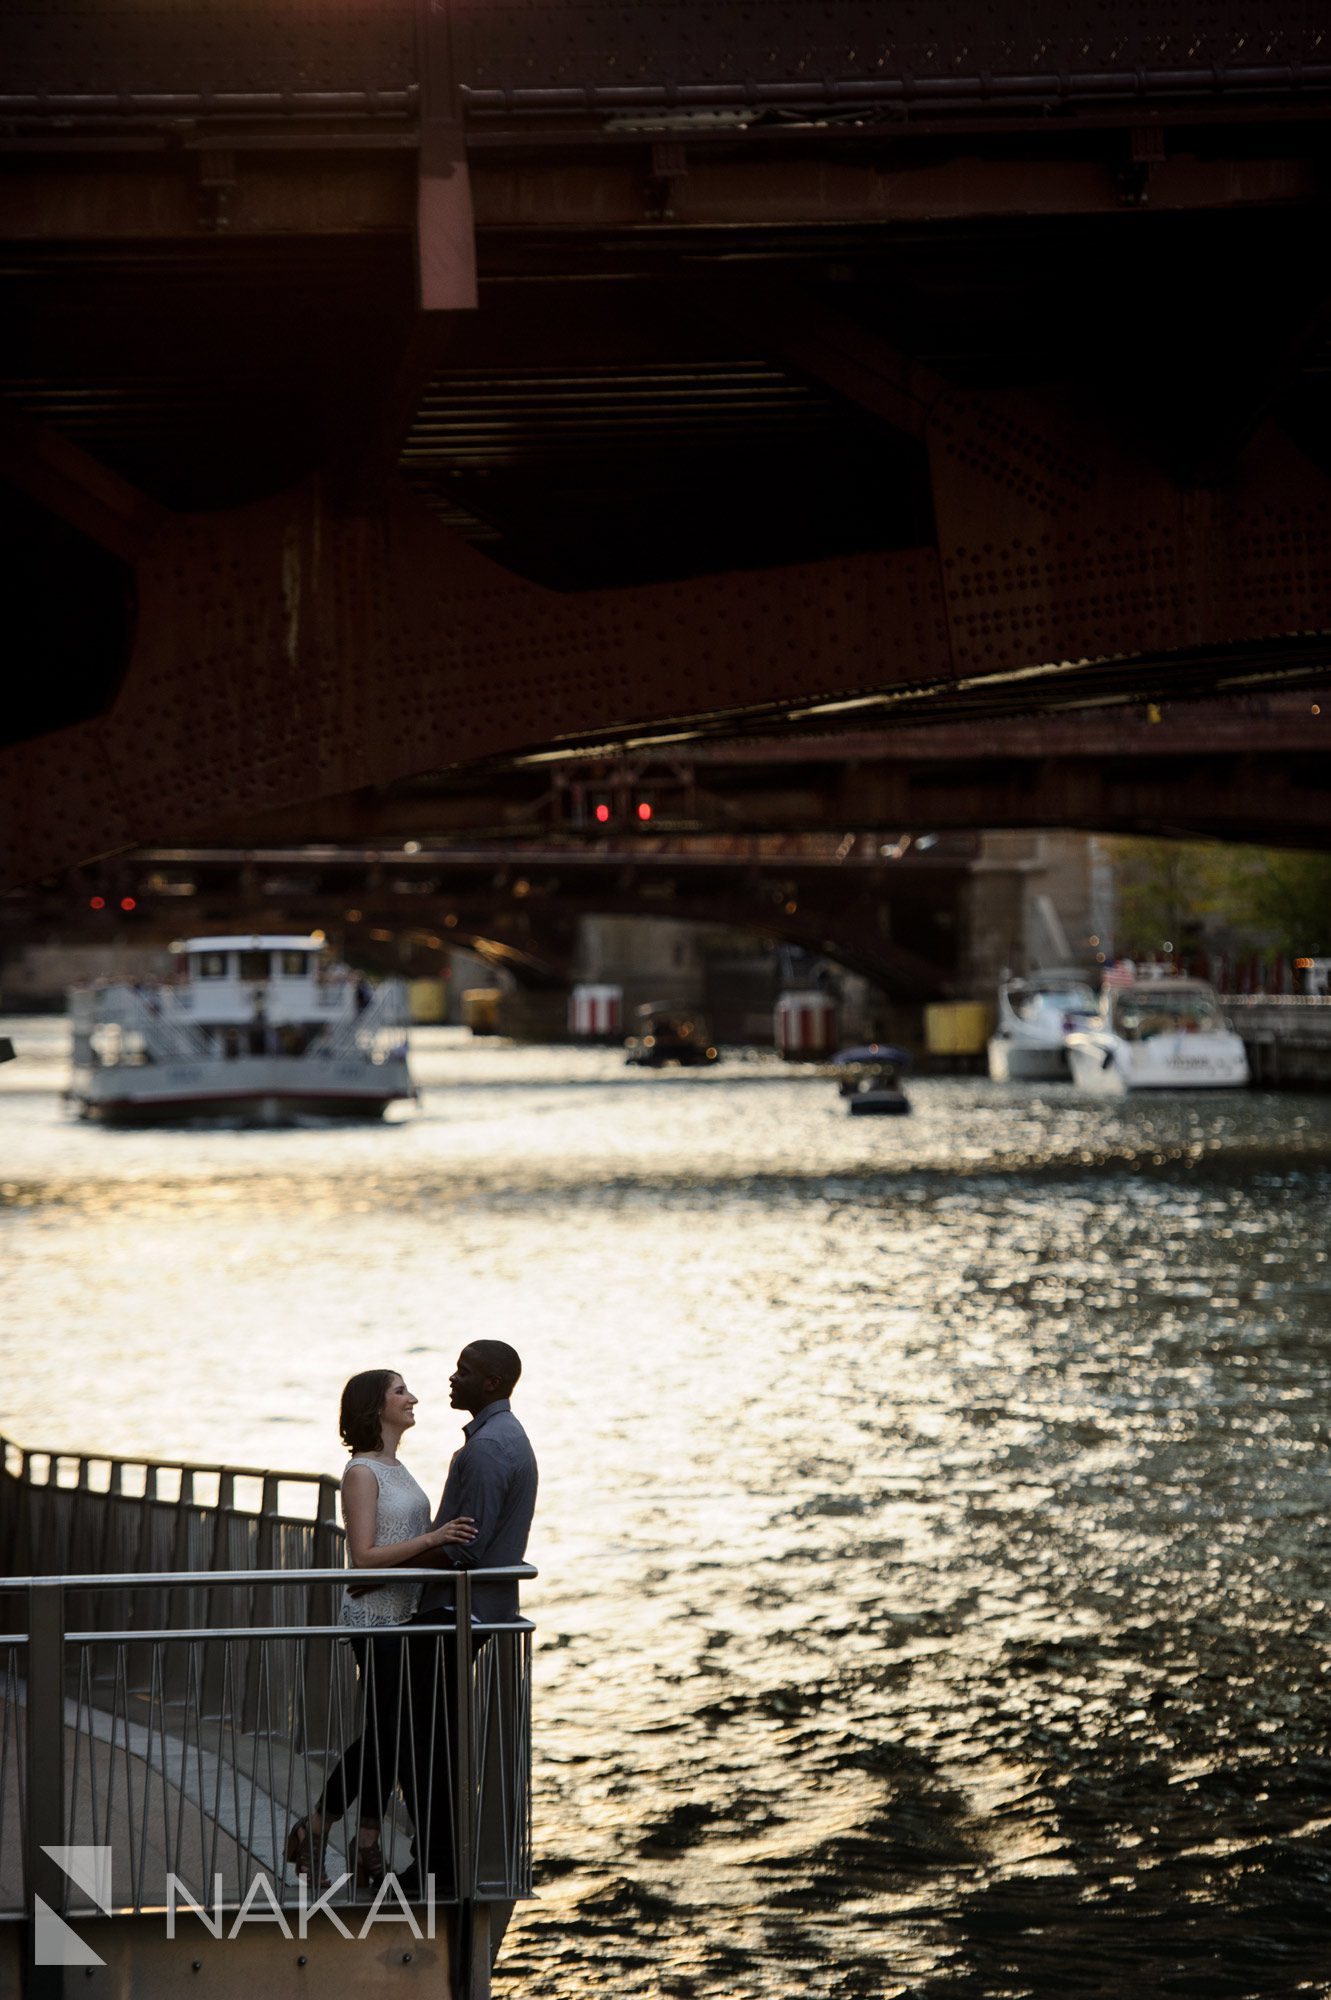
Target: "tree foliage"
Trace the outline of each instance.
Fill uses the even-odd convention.
[[[1168,945],[1185,952],[1204,946],[1226,949],[1273,949],[1286,955],[1331,955],[1331,855],[1221,844],[1148,839],[1123,839],[1113,843],[1117,888],[1116,950],[1122,955],[1152,955]]]

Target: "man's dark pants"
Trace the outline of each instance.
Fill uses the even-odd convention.
[[[455,1634],[415,1631],[407,1642],[413,1756],[403,1759],[402,1784],[414,1828],[412,1865],[405,1886],[424,1892],[423,1874],[434,1875],[434,1898],[445,1903],[457,1894],[455,1820],[459,1805],[457,1779],[459,1723],[457,1693],[457,1640]],[[452,1607],[415,1614],[413,1627],[451,1623]]]

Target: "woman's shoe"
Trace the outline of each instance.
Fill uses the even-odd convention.
[[[355,1885],[357,1889],[377,1889],[384,1879],[385,1863],[378,1829],[363,1828],[356,1846]],[[371,1838],[366,1840],[367,1833],[371,1834]]]
[[[318,1837],[312,1835],[308,1815],[297,1820],[290,1829],[285,1848],[285,1859],[293,1866],[298,1877],[310,1878],[313,1873],[312,1863],[316,1838],[318,1839],[319,1885],[321,1890],[329,1888],[329,1879],[322,1866],[323,1854],[322,1832]]]

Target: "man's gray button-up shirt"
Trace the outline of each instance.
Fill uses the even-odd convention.
[[[451,1461],[434,1526],[462,1516],[473,1518],[477,1532],[474,1542],[448,1550],[455,1568],[480,1569],[514,1565],[523,1562],[537,1494],[538,1470],[531,1444],[508,1399],[498,1399],[481,1410],[464,1427],[465,1442]],[[473,1586],[473,1616],[482,1623],[508,1620],[519,1615],[517,1582],[498,1582]],[[420,1611],[444,1615],[452,1609],[452,1590],[426,1585]]]

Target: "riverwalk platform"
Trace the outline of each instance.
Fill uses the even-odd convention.
[[[357,1885],[354,1869],[367,1750],[352,1652],[336,1614],[345,1573],[334,1482],[268,1472],[28,1451],[0,1439],[0,1996],[44,2000],[71,1995],[167,1995],[416,1994],[485,2000],[494,1959],[515,1902],[531,1893],[530,1770],[531,1623],[476,1624],[470,1613],[475,1579],[534,1576],[529,1567],[448,1575],[454,1601],[433,1627],[412,1628],[410,1673],[376,1654],[369,1672],[387,1671],[392,1744],[378,1744],[387,1768],[419,1775],[413,1798],[433,1852],[452,1855],[450,1874],[419,1885],[406,1875],[413,1827],[399,1796],[384,1823],[385,1882]],[[323,1884],[298,1877],[285,1857],[289,1827],[319,1800],[328,1775],[345,1757],[355,1798],[343,1821],[327,1826]]]
[[[1223,997],[1222,1004],[1227,1020],[1245,1043],[1253,1082],[1261,1086],[1331,1088],[1331,999],[1321,996],[1256,994]]]

